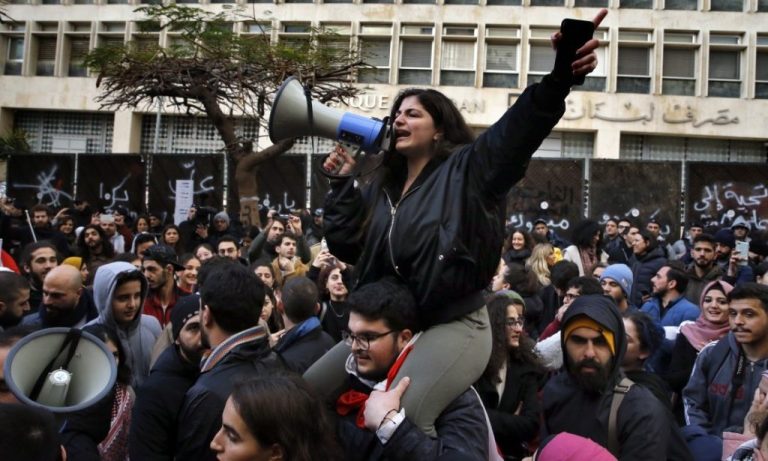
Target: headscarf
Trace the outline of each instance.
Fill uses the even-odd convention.
[[[684,335],[691,345],[698,351],[711,342],[720,339],[728,333],[730,327],[728,320],[722,323],[715,323],[705,318],[703,307],[703,301],[707,293],[713,289],[721,290],[726,296],[733,290],[733,286],[721,280],[716,280],[707,284],[703,290],[699,302],[702,312],[695,322],[690,322],[682,324],[680,328],[680,333]]]

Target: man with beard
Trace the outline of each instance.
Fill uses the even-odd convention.
[[[125,252],[125,239],[122,234],[118,233],[115,217],[111,214],[102,214],[100,217],[100,222],[99,224],[117,254]]]
[[[24,314],[30,310],[29,300],[30,298],[30,290],[28,281],[22,276],[10,271],[2,271],[0,274],[0,332],[17,325],[22,321]]]
[[[589,438],[612,451],[613,455],[624,461],[636,460],[691,459],[674,457],[672,441],[675,428],[662,403],[655,399],[650,391],[639,385],[619,386],[624,378],[620,369],[627,347],[627,340],[622,318],[612,300],[602,295],[583,295],[572,302],[564,317],[561,343],[563,352],[564,369],[548,381],[543,392],[545,435],[567,432]],[[613,399],[622,396],[615,419],[611,424]]]
[[[54,268],[58,266],[59,262],[59,256],[55,246],[51,243],[47,241],[40,241],[28,244],[24,249],[22,256],[22,268],[29,281],[30,291],[29,304],[32,312],[36,312],[42,301],[42,286],[45,276]]]
[[[215,460],[215,455],[208,447],[221,426],[222,412],[235,382],[246,377],[271,374],[282,367],[280,360],[270,349],[267,330],[259,324],[260,316],[265,296],[264,285],[254,273],[241,265],[229,263],[215,268],[203,281],[200,289],[201,305],[200,320],[203,345],[213,350],[201,364],[201,374],[194,384],[186,393],[178,421],[175,454],[175,459],[202,461]]]
[[[756,390],[759,386],[762,374],[768,367],[768,287],[754,283],[746,283],[736,287],[728,294],[730,333],[717,342],[710,343],[699,352],[688,384],[682,392],[687,426],[684,430],[690,447],[697,461],[719,460],[722,453],[724,431],[741,432],[745,417],[749,411]]]
[[[277,251],[276,247],[280,244],[280,237],[287,232],[291,232],[296,235],[297,249],[297,253],[300,257],[303,263],[308,264],[312,258],[311,252],[302,233],[301,219],[296,216],[289,216],[287,219],[277,214],[276,210],[271,210],[268,214],[268,221],[264,231],[255,237],[248,251],[249,261],[253,262],[258,260],[265,259],[271,260],[277,257]]]
[[[176,432],[179,425],[178,416],[184,401],[185,392],[192,386],[199,375],[199,363],[203,353],[206,349],[202,346],[200,328],[200,295],[194,294],[180,299],[171,314],[172,332],[174,343],[161,354],[152,368],[150,375],[136,393],[137,397],[132,411],[131,428],[129,434],[129,454],[132,459],[152,461],[172,461],[174,448],[176,443]]]
[[[174,276],[177,270],[183,270],[184,266],[179,264],[177,255],[172,247],[162,244],[152,245],[145,251],[142,260],[142,271],[147,280],[149,287],[149,292],[143,308],[144,314],[154,316],[160,323],[161,327],[165,327],[170,320],[173,309],[179,298],[187,294],[177,286]]]
[[[736,241],[733,231],[727,228],[718,230],[715,234],[714,238],[716,245],[715,249],[716,259],[716,263],[723,271],[727,270],[731,258],[731,254],[735,247]]]
[[[716,244],[715,239],[709,234],[701,234],[694,238],[693,245],[691,252],[691,257],[693,261],[687,268],[686,272],[689,278],[688,285],[685,291],[685,297],[690,300],[700,300],[702,291],[704,286],[712,281],[721,279],[724,274],[722,270],[715,263],[716,252],[715,254]]]
[[[684,296],[689,279],[682,269],[670,262],[659,269],[651,279],[652,291],[652,297],[641,307],[641,311],[646,313],[662,327],[677,327],[684,321],[695,321],[700,315],[700,309]]]
[[[390,277],[363,286],[348,297],[350,307],[349,332],[344,332],[344,337],[352,352],[346,365],[350,378],[345,384],[350,385],[335,403],[336,410],[342,417],[338,424],[339,439],[344,447],[347,460],[437,460],[453,456],[457,459],[489,460],[489,431],[484,410],[478,394],[470,388],[447,406],[434,423],[438,438],[432,438],[417,428],[400,405],[400,399],[409,384],[408,377],[396,383],[392,380],[413,348],[418,346],[418,326],[415,301],[408,288]]]
[[[38,328],[65,327],[81,328],[89,321],[97,317],[98,313],[91,294],[83,288],[82,276],[79,270],[69,265],[60,265],[53,269],[47,274],[43,283],[43,301],[38,311],[24,319],[24,324]]]
[[[51,211],[49,207],[45,205],[39,204],[34,206],[30,209],[31,219],[34,235],[28,227],[24,226],[20,240],[26,245],[32,242],[45,240],[53,243],[60,255],[69,256],[69,248],[67,240],[63,233],[54,228],[51,222]]]
[[[96,271],[100,266],[109,262],[115,255],[114,249],[101,227],[96,224],[89,224],[83,229],[78,237],[77,245],[80,251],[80,255],[86,263],[89,273],[90,283],[93,279]]]

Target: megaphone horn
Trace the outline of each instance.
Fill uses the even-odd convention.
[[[377,119],[365,117],[352,113],[329,107],[311,99],[297,79],[290,77],[280,87],[275,97],[270,115],[269,126],[270,140],[274,143],[290,138],[305,136],[318,136],[360,146],[367,153],[376,153],[383,149],[387,149],[389,144],[389,131],[386,122]]]
[[[9,351],[4,367],[4,376],[9,389],[22,403],[43,408],[55,413],[69,413],[84,409],[103,399],[113,388],[117,375],[116,363],[112,354],[101,340],[87,332],[68,328],[50,328],[35,332],[23,338]]]

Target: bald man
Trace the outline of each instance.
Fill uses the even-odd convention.
[[[38,312],[25,318],[22,323],[40,328],[63,327],[79,328],[99,315],[90,292],[83,287],[80,271],[70,265],[61,265],[51,270],[45,277],[43,284],[43,299]]]

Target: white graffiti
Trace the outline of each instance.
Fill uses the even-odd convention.
[[[523,213],[518,213],[510,215],[507,224],[508,226],[516,228],[523,228],[529,232],[531,232],[533,228],[533,221],[526,219]],[[550,218],[547,222],[547,226],[551,229],[556,228],[563,230],[569,229],[571,223],[566,219],[562,219],[559,221],[555,221]]]
[[[193,181],[193,195],[200,195],[214,190],[213,183],[214,179],[213,175],[207,176],[195,183],[195,176],[196,170],[194,161],[183,163],[182,166],[186,169],[191,169],[188,179]],[[168,186],[171,193],[168,198],[172,201],[176,199],[175,180],[168,179]]]
[[[269,193],[266,193],[263,199],[259,204],[259,208],[263,210],[275,209],[278,213],[287,212],[294,210],[296,206],[296,202],[293,200],[289,200],[287,192],[283,192],[283,196],[282,203],[272,203],[272,201]]]
[[[118,197],[120,190],[130,178],[130,174],[127,174],[120,183],[111,189],[111,192],[104,192],[104,183],[99,183],[99,197],[100,199],[111,202],[103,207],[106,209],[112,209],[119,203],[129,203],[129,195],[127,189],[122,190],[122,197]]]
[[[31,189],[36,190],[35,195],[39,203],[54,207],[58,207],[62,206],[61,200],[64,198],[71,201],[73,196],[55,187],[54,183],[59,166],[55,164],[51,166],[49,171],[42,171],[36,176],[37,184],[25,184],[13,183],[13,187],[20,189]]]
[[[740,216],[750,224],[753,229],[763,230],[768,229],[768,218],[761,219],[759,211],[768,201],[768,187],[764,184],[758,184],[750,187],[744,184],[736,184],[732,181],[721,184],[717,183],[703,187],[701,199],[693,204],[693,209],[699,213],[699,219],[722,226],[731,224],[736,217]]]

